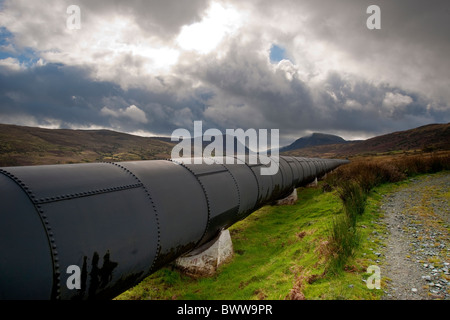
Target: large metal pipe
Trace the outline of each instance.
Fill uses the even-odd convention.
[[[217,160],[212,164],[187,164],[177,160],[160,160],[127,162],[32,166],[0,168],[0,299],[107,299],[112,298],[133,286],[155,271],[178,257],[211,240],[223,229],[227,228],[262,206],[290,194],[293,188],[308,184],[316,178],[346,162],[346,160],[279,157],[279,171],[274,175],[261,175],[260,170],[264,165],[260,163],[254,164],[236,159],[234,164],[221,163]],[[66,282],[71,274],[67,268],[72,265],[78,266],[81,271],[81,289],[69,289]]]

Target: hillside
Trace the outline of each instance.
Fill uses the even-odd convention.
[[[401,131],[379,136],[350,145],[343,149],[344,152],[354,153],[371,152],[380,152],[416,150],[423,150],[427,151],[440,150],[450,150],[450,123],[446,124],[432,124],[404,131]]]
[[[165,138],[142,137],[106,130],[82,130],[48,129],[0,124],[0,166],[31,165],[45,164],[74,163],[101,161],[117,161],[163,159],[169,157],[174,143]]]
[[[171,157],[172,148],[179,142],[172,142],[170,137],[143,137],[107,130],[80,130],[58,129],[48,129],[11,125],[0,124],[0,167],[13,166],[92,162],[111,161],[124,161],[145,160],[166,159]],[[239,143],[234,136],[234,152],[240,150]],[[227,136],[222,136],[223,150],[225,150]],[[202,144],[203,149],[212,142],[204,140]],[[192,138],[191,143],[192,156],[194,151],[194,142]],[[249,148],[241,146],[248,155]]]
[[[202,143],[202,150],[206,151],[205,154],[209,154],[211,150],[216,144],[222,146],[223,153],[226,154],[227,150],[227,146],[228,140],[233,142],[233,147],[234,147],[232,152],[235,154],[241,153],[241,150],[244,150],[244,154],[249,154],[254,152],[250,150],[247,146],[240,142],[236,137],[231,135],[213,136],[208,136],[204,135]],[[191,142],[191,146],[192,154],[194,157],[194,149],[195,147],[194,140],[192,137]],[[220,144],[220,140],[216,143],[216,139],[222,139]],[[211,147],[205,150],[205,148],[209,146]],[[246,143],[248,144],[248,140]]]
[[[348,142],[342,138],[338,136],[334,135],[319,133],[313,133],[312,135],[299,138],[291,144],[280,149],[280,152],[290,151],[304,148],[318,146],[322,145],[341,144]]]
[[[312,157],[350,157],[360,155],[371,155],[409,151],[423,151],[427,152],[431,151],[450,150],[450,123],[445,124],[431,124],[408,130],[395,132],[371,138],[366,140],[346,143],[347,144],[334,144],[317,146],[283,152],[284,155]]]
[[[175,143],[170,141],[170,138],[144,137],[106,130],[84,130],[48,129],[0,124],[0,166],[33,165],[43,164],[74,163],[102,161],[122,161],[164,159],[169,158],[173,147]],[[419,152],[428,151],[450,150],[450,124],[431,124],[409,130],[396,132],[361,141],[347,141],[337,136],[316,133],[308,137],[300,138],[288,147],[292,150],[281,149],[280,154],[306,157],[343,158],[366,155],[388,154],[409,151]],[[211,142],[204,142],[204,147]],[[291,149],[299,147],[302,149]]]

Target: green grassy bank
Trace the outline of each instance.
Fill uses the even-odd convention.
[[[340,272],[329,272],[329,260],[334,253],[330,251],[329,240],[334,218],[344,215],[342,203],[336,191],[328,192],[323,191],[324,182],[320,182],[317,187],[297,189],[299,199],[295,205],[279,206],[265,206],[248,217],[230,228],[235,254],[231,261],[221,267],[217,275],[211,278],[195,279],[185,276],[170,266],[163,268],[147,278],[137,286],[120,295],[115,299],[190,299],[211,300],[218,299],[231,300],[272,299],[276,300],[291,299],[378,299],[382,294],[382,290],[368,289],[364,281],[370,274],[366,273],[367,267],[376,263],[380,242],[371,239],[374,232],[383,232],[382,227],[376,223],[379,218],[378,203],[381,199],[381,192],[386,192],[401,183],[391,184],[374,189],[368,197],[364,213],[358,217],[356,227],[361,241]]]

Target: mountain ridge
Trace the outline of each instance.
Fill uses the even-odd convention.
[[[450,123],[444,124],[429,124],[411,129],[384,134],[364,140],[352,141],[348,141],[347,143],[322,145],[287,151],[282,153],[285,155],[311,157],[317,157],[321,156],[332,157],[348,157],[358,155],[375,155],[381,153],[388,153],[404,151],[424,151],[426,152],[444,150],[450,150]]]
[[[97,130],[48,129],[13,125],[0,124],[0,167],[10,166],[34,165],[68,163],[127,161],[166,159],[171,157],[171,151],[177,143],[172,141],[167,137],[143,137],[105,129]],[[413,150],[426,152],[442,150],[450,150],[450,123],[445,124],[430,124],[408,130],[395,132],[382,135],[365,140],[355,141],[346,141],[338,136],[317,133],[310,136],[316,138],[320,137],[330,138],[337,143],[305,146],[301,148],[285,151],[281,149],[279,154],[304,157],[345,158],[360,155],[374,155],[382,153],[397,152]],[[210,143],[204,142],[203,147]]]
[[[284,147],[280,148],[280,152],[282,152],[300,149],[308,147],[312,147],[320,145],[338,144],[345,143],[349,142],[341,137],[336,135],[315,132],[310,135],[299,138],[289,145]]]

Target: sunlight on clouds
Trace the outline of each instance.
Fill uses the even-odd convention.
[[[100,22],[95,28],[98,31],[88,40],[88,44],[93,44],[94,51],[99,53],[104,52],[109,52],[104,57],[105,61],[113,63],[122,57],[127,55],[137,60],[142,59],[142,63],[145,67],[144,69],[149,73],[153,71],[166,71],[177,62],[179,53],[170,47],[163,46],[155,39],[149,38],[142,34],[135,22],[131,18],[118,16],[112,22],[109,18]]]
[[[158,134],[145,130],[137,130],[135,131],[128,131],[124,132],[127,133],[131,135],[139,136],[144,137],[162,137],[165,135]],[[170,136],[166,136],[169,137],[170,139]]]
[[[145,35],[132,18],[119,15],[111,17],[100,17],[84,23],[80,30],[66,30],[66,36],[56,43],[55,47],[41,52],[42,57],[47,61],[73,65],[90,66],[94,68],[95,77],[100,80],[110,80],[118,82],[124,87],[128,87],[129,83],[140,83],[139,79],[134,78],[146,77],[169,72],[171,67],[178,63],[179,51],[162,44],[157,38]]]
[[[282,70],[285,74],[285,76],[288,81],[292,81],[297,75],[297,66],[293,64],[290,60],[282,59],[274,68],[274,70]]]
[[[343,106],[344,109],[349,110],[361,110],[363,106],[357,101],[356,100],[348,99]]]
[[[183,27],[177,39],[177,42],[182,49],[195,51],[201,54],[207,54],[214,50],[226,36],[232,34],[241,26],[242,18],[239,12],[232,7],[225,7],[214,2],[209,9],[202,21]]]
[[[46,129],[60,129],[61,127],[62,121],[58,119],[47,117],[39,119],[37,117],[27,114],[20,113],[13,115],[2,115],[2,119],[1,123],[6,124],[13,124],[17,125],[34,127],[38,127]]]
[[[13,71],[19,71],[24,69],[24,67],[18,60],[14,58],[9,57],[5,59],[0,59],[0,67],[2,66],[7,68],[8,70]]]
[[[383,101],[383,106],[388,108],[389,109],[406,106],[407,105],[413,102],[413,99],[409,96],[398,93],[387,92]]]
[[[105,115],[106,116],[110,116],[116,118],[128,118],[132,120],[137,123],[148,123],[148,120],[144,111],[143,111],[134,105],[132,105],[124,109],[122,109],[114,110],[107,107],[106,106],[101,109],[101,114]]]

